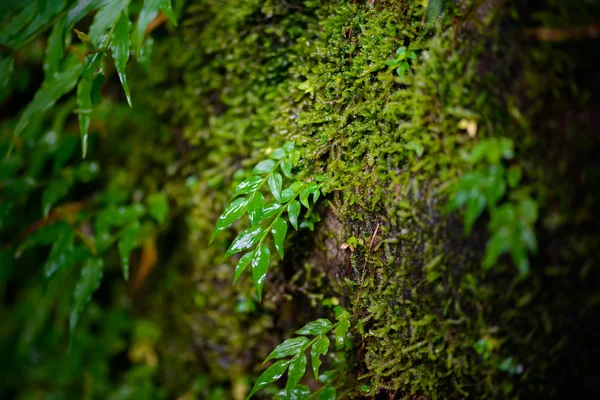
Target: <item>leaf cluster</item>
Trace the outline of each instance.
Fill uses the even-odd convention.
[[[47,30],[51,30],[47,40],[43,64],[44,80],[33,99],[24,110],[13,134],[13,143],[29,126],[31,121],[53,108],[60,98],[66,95],[76,88],[76,99],[83,157],[86,157],[91,114],[100,101],[100,91],[104,82],[105,56],[110,53],[129,104],[131,105],[131,97],[125,69],[132,47],[138,60],[142,59],[142,48],[148,27],[160,12],[164,13],[172,24],[176,23],[170,0],[145,0],[133,29],[129,14],[129,8],[138,8],[137,1],[127,0],[86,0],[75,2],[66,0],[40,1],[13,1],[0,12],[0,46],[10,51],[0,56],[0,101],[10,94],[12,76],[14,72],[15,53],[29,42]],[[96,12],[88,34],[74,28],[75,24],[92,12]],[[73,31],[82,43],[78,45],[73,44]]]
[[[480,141],[465,158],[472,169],[457,180],[450,189],[450,197],[447,207],[448,211],[464,209],[464,224],[465,234],[469,234],[475,222],[487,208],[491,218],[488,226],[491,236],[487,243],[483,264],[483,268],[491,268],[502,254],[509,253],[522,276],[529,272],[528,252],[537,252],[537,247],[534,229],[538,213],[537,203],[526,194],[516,190],[522,176],[521,168],[517,166],[506,168],[502,162],[510,160],[514,157],[514,143],[508,138],[491,138]],[[509,199],[503,200],[508,193]]]
[[[408,51],[406,47],[404,46],[398,48],[395,54],[395,58],[386,61],[386,65],[396,69],[397,74],[402,78],[411,68],[408,60],[416,60],[418,55],[413,51]]]
[[[239,234],[230,245],[225,255],[226,258],[237,253],[247,251],[239,260],[235,268],[234,284],[247,267],[251,264],[253,278],[257,291],[259,302],[262,297],[262,289],[270,263],[271,250],[265,241],[270,233],[273,237],[274,247],[280,258],[284,259],[284,243],[288,230],[288,221],[296,230],[304,225],[310,227],[310,220],[299,224],[299,219],[302,207],[311,210],[311,198],[314,205],[321,195],[321,187],[316,181],[306,182],[297,180],[293,173],[300,160],[301,152],[289,141],[283,146],[270,152],[269,158],[258,163],[252,170],[252,175],[240,183],[233,192],[230,203],[219,218],[211,238],[211,243],[218,234],[232,225],[238,220],[247,214],[251,226]],[[267,204],[265,195],[274,199]],[[287,220],[282,216],[287,212]]]
[[[320,355],[326,355],[330,346],[330,341],[328,334],[333,330],[335,337],[336,348],[342,348],[350,325],[350,313],[338,306],[336,310],[336,318],[337,322],[333,323],[327,319],[318,319],[307,324],[296,332],[299,336],[286,340],[275,348],[264,361],[277,360],[259,376],[246,400],[250,399],[254,394],[282,377],[287,372],[288,378],[283,395],[288,399],[307,399],[316,396],[321,400],[331,400],[336,398],[335,389],[329,385],[323,386],[317,393],[311,394],[307,387],[298,384],[305,374],[307,369],[307,358],[305,353],[310,350],[311,364],[315,380],[323,381],[319,374],[321,363]]]

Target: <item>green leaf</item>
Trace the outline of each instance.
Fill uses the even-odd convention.
[[[263,178],[257,175],[253,175],[248,178],[239,184],[232,195],[232,199],[240,195],[241,195],[253,192],[262,184]]]
[[[236,221],[244,215],[247,209],[248,205],[248,200],[245,198],[238,198],[231,203],[225,210],[218,220],[214,231],[211,237],[210,242],[212,242],[219,233],[230,226]]]
[[[81,275],[75,287],[73,304],[70,315],[69,322],[69,327],[70,335],[72,335],[82,313],[85,307],[91,299],[93,293],[99,288],[103,274],[103,263],[102,259],[96,258],[91,258],[87,260],[81,272]]]
[[[67,195],[69,191],[73,185],[73,179],[68,177],[64,177],[51,180],[50,184],[44,191],[42,195],[42,209],[44,217],[47,217],[52,207],[60,200]]]
[[[297,231],[298,228],[298,217],[300,212],[300,208],[301,206],[299,202],[295,200],[293,200],[289,202],[287,210],[288,211],[288,215],[290,222],[292,225]]]
[[[87,144],[89,127],[91,118],[91,114],[93,106],[91,97],[92,85],[92,80],[85,79],[81,79],[77,87],[77,94],[78,116],[79,121],[82,150],[82,157],[85,158],[87,151]]]
[[[76,84],[82,69],[82,64],[71,62],[63,72],[54,74],[52,79],[44,81],[32,100],[25,109],[13,133],[13,142],[27,127],[31,121],[51,108],[61,96],[69,92],[74,88]]]
[[[493,234],[491,238],[487,242],[485,254],[482,265],[486,269],[491,268],[496,262],[499,257],[503,254],[509,251],[510,247],[511,239],[511,231],[507,228],[503,228]]]
[[[531,224],[535,223],[538,217],[538,209],[537,202],[528,197],[521,200],[518,205],[518,209],[519,215],[526,223]]]
[[[253,278],[255,285],[257,289],[258,300],[260,303],[262,296],[262,288],[265,280],[269,265],[270,261],[270,252],[268,248],[262,243],[253,255],[251,263],[253,270]]]
[[[226,253],[225,258],[230,256],[235,253],[247,250],[257,244],[260,239],[260,237],[264,232],[264,228],[260,226],[254,226],[244,231],[237,236],[230,246]]]
[[[255,383],[250,393],[246,398],[246,400],[250,399],[254,394],[268,385],[282,377],[286,370],[290,362],[289,360],[279,360],[272,365],[266,370],[261,374]]]
[[[269,176],[268,180],[268,184],[271,192],[275,198],[278,202],[281,202],[281,192],[282,188],[283,180],[282,176],[278,173],[274,173]]]
[[[265,202],[264,196],[260,192],[256,192],[253,197],[250,201],[248,205],[248,212],[250,221],[253,226],[259,223],[262,217],[263,209]]]
[[[266,362],[272,359],[277,359],[299,354],[302,350],[310,341],[307,337],[300,337],[288,339],[276,347],[269,355],[265,360]]]
[[[286,142],[283,146],[283,147],[286,152],[290,152],[295,149],[295,144],[292,142]]]
[[[319,394],[318,393],[317,400],[336,400],[336,391],[334,387],[328,386],[329,387],[325,387]]]
[[[335,329],[336,341],[336,347],[340,348],[343,347],[346,335],[350,326],[350,324],[349,320],[345,319],[343,319]]]
[[[92,52],[96,51],[97,49],[96,45],[94,43],[88,34],[77,29],[74,29],[74,33],[75,32],[77,36],[84,45],[87,51]]]
[[[75,6],[70,9],[67,15],[66,22],[67,31],[71,30],[72,26],[93,11],[107,4],[113,0],[78,0],[75,5]]]
[[[133,249],[136,247],[137,241],[141,228],[139,221],[135,221],[129,225],[125,228],[120,231],[119,233],[118,250],[121,261],[122,268],[124,279],[128,281],[129,275],[129,257]]]
[[[233,283],[234,284],[249,264],[254,255],[254,250],[243,255],[239,260],[235,268]]]
[[[289,394],[283,389],[277,393],[277,395],[273,400],[309,400],[311,392],[309,388],[305,385],[298,384]]]
[[[325,355],[328,351],[330,343],[329,339],[326,335],[322,335],[313,345],[311,349],[311,362],[315,379],[318,380],[319,374],[319,369],[321,364],[320,355]]]
[[[259,162],[252,171],[253,174],[260,174],[267,173],[271,171],[272,171],[276,164],[276,162],[270,159]]]
[[[126,75],[126,66],[130,53],[131,42],[129,34],[131,27],[131,23],[126,12],[123,12],[118,21],[115,28],[111,45],[112,54],[115,64],[116,69],[130,107],[132,106],[130,91],[128,85]]]
[[[312,321],[307,324],[302,328],[296,332],[296,334],[303,335],[320,335],[327,331],[332,326],[331,322],[327,319],[322,318]]]
[[[129,4],[129,0],[112,0],[98,10],[90,27],[89,32],[89,36],[96,47],[101,47],[101,38],[111,29],[115,26],[121,14]]]
[[[64,56],[64,46],[65,18],[61,18],[53,27],[47,41],[45,56],[43,66],[45,77],[47,79],[52,79],[55,73],[60,70],[60,64]]]
[[[176,20],[171,7],[171,0],[145,0],[143,7],[139,15],[136,28],[134,32],[134,41],[136,45],[136,53],[139,59],[141,53],[141,49],[147,27],[157,16],[159,10],[165,13],[171,23],[176,25]]]
[[[466,234],[470,233],[473,225],[477,218],[480,216],[484,209],[486,204],[486,200],[485,196],[478,191],[473,190],[469,199],[467,203],[464,220],[465,230]]]
[[[50,278],[61,268],[71,265],[73,260],[68,256],[73,251],[75,235],[73,229],[69,226],[65,226],[66,229],[62,230],[56,238],[53,244],[49,255],[44,266],[44,275],[46,278]]]
[[[273,216],[279,212],[283,207],[280,203],[274,202],[264,207],[263,212],[263,219],[267,219]]]
[[[287,231],[287,225],[286,221],[280,218],[277,218],[272,227],[272,232],[274,239],[274,243],[277,250],[282,260],[284,257],[284,245],[283,245]]]
[[[274,150],[269,154],[269,158],[277,160],[279,160],[286,156],[287,155],[286,151],[282,148],[278,148]]]
[[[11,91],[11,81],[12,75],[14,71],[14,56],[7,54],[0,54],[0,103],[6,99],[9,95]]]
[[[288,188],[287,188],[283,190],[281,194],[281,202],[283,203],[287,202],[293,198],[296,194],[292,189]]]
[[[164,193],[160,192],[155,192],[148,196],[146,201],[148,209],[148,213],[160,224],[164,222],[169,213],[169,203],[167,197]]]
[[[281,163],[280,168],[284,175],[289,178],[292,178],[292,171],[291,173],[292,165],[290,159],[284,159]]]
[[[304,375],[306,371],[307,363],[306,355],[302,352],[295,357],[291,362],[288,369],[288,380],[286,386],[286,391],[288,396],[290,396],[292,391]]]

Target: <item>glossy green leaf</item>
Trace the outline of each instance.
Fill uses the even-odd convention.
[[[296,194],[292,189],[288,188],[287,188],[283,190],[281,194],[281,202],[284,203],[288,202],[289,201],[293,198],[294,198]]]
[[[263,219],[267,219],[273,216],[279,212],[283,207],[284,206],[276,202],[274,202],[264,207],[263,212]]]
[[[128,280],[129,276],[129,257],[131,253],[136,246],[138,237],[140,233],[141,227],[139,221],[135,221],[130,224],[119,232],[118,249],[119,255],[120,257],[123,275],[125,280]]]
[[[33,99],[26,107],[14,131],[13,138],[13,142],[27,127],[32,120],[52,107],[60,97],[69,92],[74,88],[76,84],[83,66],[79,63],[71,62],[64,71],[54,74],[53,78],[45,81],[35,95]]]
[[[257,175],[253,175],[248,178],[239,184],[233,193],[232,198],[234,198],[238,196],[256,191],[263,182],[263,178]]]
[[[280,160],[281,159],[287,155],[286,151],[282,148],[276,148],[276,149],[272,151],[269,155],[269,158],[276,160]]]
[[[275,247],[279,254],[281,259],[285,258],[284,257],[284,241],[286,236],[287,230],[287,222],[281,218],[277,218],[277,219],[273,224],[271,231],[273,235]]]
[[[264,160],[260,162],[256,165],[252,171],[253,174],[263,174],[272,171],[276,164],[277,163],[273,160],[269,159],[268,160]]]
[[[82,19],[86,16],[91,12],[111,2],[113,0],[78,0],[75,4],[69,11],[66,18],[66,30],[69,31],[71,30],[73,25]]]
[[[84,45],[87,51],[89,52],[93,52],[97,50],[97,47],[90,37],[89,35],[84,32],[77,29],[73,29],[79,39]]]
[[[292,178],[292,171],[291,173],[292,165],[290,159],[285,158],[287,159],[282,160],[280,167],[284,175],[289,178]]]
[[[42,211],[44,216],[47,217],[51,209],[57,202],[67,195],[74,183],[72,178],[67,177],[62,178],[56,178],[51,181],[49,185],[42,194]]]
[[[330,343],[329,339],[326,335],[322,335],[313,345],[311,349],[311,362],[314,375],[316,380],[318,380],[319,374],[319,370],[321,363],[320,355],[325,355],[328,351]]]
[[[287,142],[283,145],[283,149],[287,152],[290,152],[294,150],[295,146],[296,145],[292,142]]]
[[[268,180],[268,184],[271,192],[275,198],[278,202],[281,202],[281,195],[283,180],[282,176],[278,173],[274,173],[269,176]]]
[[[157,17],[159,10],[164,13],[172,24],[176,25],[176,21],[171,6],[171,0],[144,0],[144,5],[139,15],[134,34],[134,42],[136,45],[136,53],[139,59],[141,54],[141,50],[147,28],[150,23]]]
[[[332,327],[331,322],[327,319],[321,318],[310,322],[296,332],[296,334],[303,335],[320,335],[322,334]]]
[[[99,288],[103,274],[103,263],[102,259],[96,258],[89,258],[86,262],[81,272],[81,275],[75,287],[73,305],[70,313],[69,324],[69,330],[71,335],[76,327],[80,317],[85,307],[91,299],[93,293]]]
[[[244,231],[237,236],[230,246],[226,253],[225,258],[230,256],[235,253],[247,250],[257,244],[261,237],[264,232],[264,228],[260,226],[254,226]]]
[[[350,323],[348,319],[343,319],[337,326],[334,331],[336,336],[336,347],[339,348],[343,347],[346,335],[350,326]]]
[[[317,400],[336,400],[336,392],[335,388],[331,386],[327,386],[320,392],[319,393],[317,397]]]
[[[284,388],[278,392],[274,400],[306,400],[310,399],[310,393],[311,395],[310,389],[305,385],[299,384],[294,387],[294,389],[288,394]]]
[[[148,196],[146,201],[149,214],[160,224],[164,222],[169,213],[169,203],[166,195],[162,192],[155,192]]]
[[[250,201],[248,205],[248,213],[252,226],[257,225],[260,221],[263,215],[263,209],[265,202],[264,196],[260,192],[256,192],[253,197]]]
[[[239,260],[235,268],[233,283],[234,284],[238,279],[249,264],[253,257],[255,252],[251,251],[243,255]]]
[[[287,369],[290,362],[289,360],[279,360],[272,365],[266,370],[261,374],[255,383],[250,393],[246,398],[246,400],[250,399],[254,394],[268,385],[282,377]]]
[[[270,252],[267,246],[262,243],[255,252],[251,262],[252,267],[253,271],[253,279],[257,290],[258,300],[260,303],[262,296],[262,289],[266,276],[270,262]]]
[[[100,8],[95,15],[94,20],[89,29],[89,36],[93,43],[98,47],[102,45],[101,40],[103,35],[104,35],[110,30],[114,28],[121,14],[129,4],[129,0],[112,0]],[[114,31],[113,36],[114,38]]]
[[[298,218],[300,211],[301,206],[299,202],[295,200],[293,200],[289,202],[287,210],[288,211],[288,215],[290,222],[297,231],[298,227]]]
[[[247,209],[248,205],[248,200],[245,198],[238,198],[231,203],[225,210],[219,218],[216,225],[215,229],[211,237],[210,242],[212,242],[219,233],[230,226],[236,221],[244,215]]]
[[[131,42],[129,33],[131,28],[131,23],[127,14],[128,13],[122,12],[115,27],[111,44],[112,55],[114,60],[116,69],[130,107],[132,106],[130,91],[128,86],[126,74],[126,65],[130,54]]]
[[[272,359],[277,359],[295,355],[299,354],[302,350],[310,341],[307,337],[302,336],[299,337],[288,339],[276,347],[269,355],[266,359],[265,362]]]
[[[304,375],[306,371],[307,363],[307,359],[304,353],[302,352],[295,357],[291,362],[288,369],[288,380],[286,386],[286,392],[289,397],[292,391]]]

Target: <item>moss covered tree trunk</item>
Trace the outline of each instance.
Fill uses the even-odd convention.
[[[407,398],[418,399],[564,397],[575,390],[600,393],[593,367],[598,356],[593,322],[598,310],[598,180],[599,63],[595,25],[600,19],[599,2],[433,1],[195,1],[189,5],[177,33],[156,42],[152,88],[159,94],[148,104],[173,134],[172,145],[180,151],[166,178],[171,195],[178,197],[178,182],[186,181],[192,195],[180,200],[188,227],[171,254],[162,254],[171,267],[155,272],[148,288],[154,289],[148,315],[172,329],[159,350],[165,383],[174,393],[207,396],[207,387],[221,388],[224,398],[243,399],[268,352],[308,321],[333,315],[328,305],[341,304],[353,313],[351,337],[346,348],[324,363],[340,368],[336,383],[338,398]],[[234,188],[267,153],[287,140],[303,150],[299,178],[308,181],[322,175],[327,198],[320,200],[314,230],[303,228],[288,237],[284,261],[272,263],[260,304],[249,275],[231,287],[235,261],[222,261],[235,232],[245,228],[242,222],[209,246],[210,233]],[[318,389],[314,379],[304,383]]]

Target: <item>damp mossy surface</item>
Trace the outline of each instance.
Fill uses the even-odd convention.
[[[583,37],[559,42],[539,39],[536,29],[587,26],[600,17],[600,5],[592,1],[576,7],[557,0],[541,4],[520,5],[515,2],[467,1],[444,6],[435,21],[428,21],[425,2],[391,1],[227,1],[195,1],[187,7],[177,34],[156,42],[152,77],[146,84],[160,95],[144,100],[173,137],[170,144],[179,150],[166,165],[166,184],[179,202],[186,239],[171,264],[180,271],[167,286],[168,296],[150,303],[156,319],[175,328],[173,339],[165,339],[161,353],[169,362],[164,375],[167,386],[176,393],[204,393],[193,389],[198,380],[224,389],[232,399],[243,398],[267,353],[305,323],[330,312],[321,303],[332,296],[353,313],[352,346],[346,352],[347,370],[338,391],[342,398],[421,398],[425,399],[562,397],[576,387],[596,393],[600,390],[592,372],[597,353],[592,326],[600,296],[597,266],[600,237],[595,218],[599,211],[597,181],[599,82],[594,66],[596,40]],[[327,195],[320,205],[321,221],[314,232],[302,230],[288,238],[286,260],[271,268],[260,305],[249,277],[232,286],[234,261],[223,261],[223,254],[241,224],[209,246],[210,233],[233,188],[268,151],[290,140],[303,150],[302,179],[324,175]],[[535,228],[538,251],[529,254],[530,272],[521,277],[509,256],[502,256],[489,270],[481,267],[489,235],[489,209],[480,216],[470,234],[465,234],[461,212],[446,212],[451,185],[474,167],[464,157],[484,138],[508,138],[514,143],[514,157],[503,166],[522,170],[522,180],[502,198],[506,203],[528,195],[540,208]],[[404,77],[387,64],[401,46],[417,55]],[[352,249],[339,247],[352,241]]]

